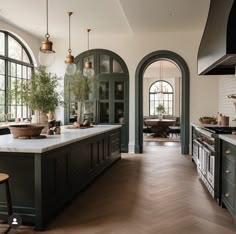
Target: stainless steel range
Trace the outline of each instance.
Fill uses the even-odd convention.
[[[220,145],[219,134],[230,134],[236,130],[236,127],[207,126],[205,127],[192,126],[192,160],[196,163],[199,176],[202,180],[213,197],[219,204],[221,203],[220,198],[220,192],[221,188],[220,183],[220,172],[221,168],[220,161]]]

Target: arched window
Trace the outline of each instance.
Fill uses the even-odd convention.
[[[9,91],[14,88],[15,85],[19,85],[23,82],[27,82],[31,77],[33,66],[32,59],[28,51],[22,42],[15,36],[8,32],[0,30],[0,121],[5,121],[7,117],[8,119],[21,118],[30,118],[31,113],[28,107],[24,105],[21,101],[18,96],[8,95],[12,92]]]
[[[163,105],[165,110],[164,115],[173,115],[174,102],[173,95],[173,87],[167,81],[161,80],[159,80],[155,82],[150,86],[149,95],[149,115],[158,115],[158,113],[156,109],[157,108],[159,104],[162,104]]]

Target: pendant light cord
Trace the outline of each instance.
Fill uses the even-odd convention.
[[[69,18],[69,47],[68,52],[71,53],[72,52],[71,47],[71,18],[70,20],[72,13],[73,12],[68,12]]]
[[[46,0],[46,31],[47,29],[45,37],[47,38],[51,37],[50,36],[48,32],[48,0]]]
[[[88,45],[88,49],[87,54],[89,60],[89,33],[91,30],[92,29],[87,29],[88,35],[87,43]]]

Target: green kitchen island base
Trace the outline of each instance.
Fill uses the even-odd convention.
[[[47,223],[70,201],[86,186],[114,162],[121,157],[120,145],[120,128],[116,127],[115,129],[111,127],[107,130],[92,136],[84,137],[68,144],[38,153],[10,152],[13,151],[24,151],[9,148],[9,152],[0,152],[0,172],[7,173],[11,176],[9,181],[12,197],[13,209],[13,213],[19,215],[25,224],[34,224],[36,232],[45,230]],[[7,213],[5,197],[2,190],[0,192],[0,215],[7,217]],[[17,140],[23,142],[27,149],[27,140]],[[0,147],[0,151],[4,151],[4,148]],[[13,146],[16,139],[14,139]]]

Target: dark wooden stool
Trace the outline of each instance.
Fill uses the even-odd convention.
[[[8,214],[9,218],[12,214],[12,204],[10,191],[9,182],[9,176],[8,174],[0,173],[0,184],[1,184],[5,183],[6,197],[6,201]]]

